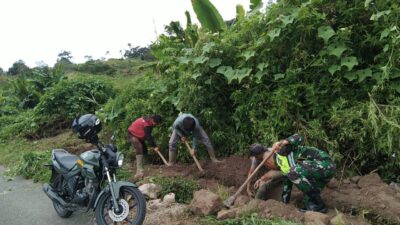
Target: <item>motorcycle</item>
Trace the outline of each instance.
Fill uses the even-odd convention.
[[[116,224],[141,225],[145,219],[146,211],[146,203],[143,195],[135,184],[129,182],[117,181],[116,176],[116,172],[118,168],[122,167],[124,158],[122,153],[118,152],[114,143],[114,136],[112,136],[110,144],[103,145],[99,140],[97,134],[101,128],[99,120],[93,115],[87,114],[95,118],[88,118],[93,121],[88,134],[87,129],[78,129],[80,136],[98,148],[83,152],[79,157],[69,153],[63,149],[54,149],[52,152],[52,164],[47,165],[52,171],[50,182],[43,185],[43,190],[48,197],[52,200],[55,211],[61,218],[68,218],[75,212],[87,212],[91,209],[95,210],[96,224],[101,225]],[[86,124],[79,124],[81,119],[75,121],[80,127],[87,128]],[[87,122],[87,117],[82,121]]]

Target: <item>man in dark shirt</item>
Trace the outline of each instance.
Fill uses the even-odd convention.
[[[156,152],[159,151],[158,147],[156,144],[152,135],[152,128],[160,124],[161,122],[161,116],[157,115],[153,115],[148,117],[142,117],[137,119],[129,126],[127,134],[127,139],[132,145],[136,152],[136,159],[137,169],[135,179],[143,178],[144,174],[143,173],[143,154],[147,155],[147,147],[145,141],[147,141],[150,147],[154,148]]]
[[[187,141],[190,136],[192,137],[192,148],[196,153],[197,145],[198,140],[205,145],[207,149],[209,155],[212,162],[217,163],[221,162],[216,157],[214,149],[210,140],[207,134],[202,127],[197,119],[192,114],[186,113],[182,113],[177,117],[172,126],[173,130],[169,143],[169,164],[172,165],[176,162],[177,153],[176,146],[179,139],[183,142]]]
[[[268,192],[274,191],[277,187],[282,185],[283,178],[283,174],[278,170],[276,170],[269,168],[274,162],[272,158],[265,163],[269,166],[264,165],[264,169],[267,169],[268,177],[263,180],[263,182],[257,184],[257,191],[255,197],[256,199],[267,200],[270,193]],[[268,148],[260,144],[256,143],[250,146],[250,150],[251,166],[247,175],[250,176],[256,168],[256,167],[262,162],[255,157],[259,155],[268,156],[271,152],[273,148]],[[247,192],[249,196],[253,196],[250,185],[251,185],[251,181],[247,185]],[[262,157],[257,157],[260,158]]]

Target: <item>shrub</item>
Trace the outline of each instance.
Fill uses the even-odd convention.
[[[0,117],[0,140],[4,141],[15,137],[20,136],[33,131],[35,129],[32,125],[33,115],[33,111],[31,110],[27,110],[29,111],[20,112],[13,115],[1,116]]]
[[[65,80],[59,83],[50,89],[41,97],[40,102],[34,109],[34,124],[37,129],[36,131],[30,135],[34,136],[52,135],[52,132],[61,128],[69,127],[71,123],[72,119],[83,114],[94,113],[115,94],[111,85],[99,79],[87,78],[79,78],[81,79],[69,80]]]
[[[119,148],[126,153],[130,146],[126,141],[126,133],[129,126],[134,120],[142,116],[154,114],[160,114],[163,118],[163,123],[159,126],[153,129],[153,134],[158,144],[161,144],[161,149],[167,149],[167,145],[170,133],[169,129],[178,113],[170,102],[174,100],[166,86],[166,80],[157,77],[153,75],[145,75],[147,76],[134,78],[133,80],[125,85],[115,99],[108,101],[103,110],[98,111],[98,114],[107,126],[107,127],[115,132],[117,140],[117,144]]]
[[[200,189],[200,185],[194,181],[192,180],[181,178],[175,177],[177,178],[171,178],[158,176],[156,177],[150,177],[149,180],[150,181],[160,185],[162,188],[161,195],[162,197],[170,193],[175,193],[175,197],[177,202],[179,203],[183,203],[188,204],[192,200],[194,191],[196,191]]]
[[[397,16],[400,12],[400,4],[395,1],[370,1],[336,2],[323,0],[306,2],[283,0],[269,6],[265,13],[252,13],[240,20],[224,32],[217,34],[202,33],[195,47],[189,47],[174,37],[162,36],[152,47],[155,56],[159,59],[158,68],[164,78],[176,82],[166,82],[167,90],[177,90],[169,93],[177,110],[193,113],[210,133],[211,138],[219,154],[229,155],[234,153],[243,154],[251,143],[258,142],[270,144],[279,139],[285,138],[295,132],[303,133],[308,144],[328,151],[340,166],[345,168],[351,173],[364,174],[377,169],[386,180],[400,180],[400,162],[398,158],[400,143],[398,138],[394,138],[400,130],[400,110],[397,106],[400,100],[400,65],[398,48],[400,44]]]
[[[17,174],[29,179],[31,178],[35,181],[48,181],[50,177],[51,173],[51,170],[47,167],[42,166],[45,164],[50,164],[51,162],[51,152],[49,151],[40,151],[38,152],[27,152],[22,155],[22,159],[20,163],[16,165],[15,166],[15,167]]]
[[[77,66],[76,69],[79,72],[94,74],[99,75],[103,74],[108,75],[112,75],[117,71],[113,67],[109,65],[105,62],[100,60],[90,60],[86,62]]]

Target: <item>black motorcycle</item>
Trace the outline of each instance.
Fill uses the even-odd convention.
[[[74,121],[72,127],[79,137],[97,146],[97,149],[93,149],[82,153],[79,157],[71,154],[62,149],[54,149],[52,152],[52,164],[48,165],[52,170],[52,175],[49,184],[44,184],[43,189],[47,196],[52,200],[55,211],[60,217],[67,218],[71,216],[73,212],[87,212],[91,209],[95,210],[96,222],[98,225],[119,224],[139,225],[144,222],[146,211],[146,203],[144,197],[135,184],[116,180],[116,170],[123,165],[123,154],[117,151],[113,143],[113,136],[110,144],[103,145],[99,140],[97,135],[101,128],[100,120],[94,115],[87,114]]]

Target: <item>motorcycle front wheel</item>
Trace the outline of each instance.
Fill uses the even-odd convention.
[[[95,213],[96,217],[96,221],[98,225],[109,225],[113,224],[130,225],[142,225],[144,221],[146,212],[146,203],[144,197],[140,191],[136,188],[130,187],[121,187],[119,195],[119,199],[117,200],[119,207],[119,212],[117,213],[113,208],[112,197],[110,192],[101,196],[97,205]]]

